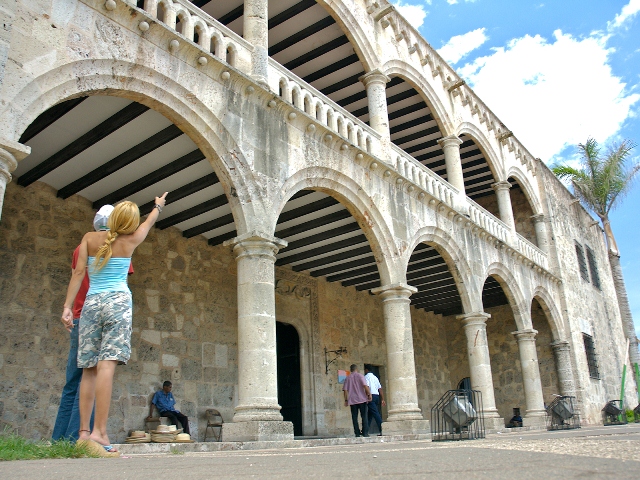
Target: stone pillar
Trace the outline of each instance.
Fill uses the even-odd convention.
[[[7,184],[11,182],[12,178],[11,174],[17,167],[19,162],[31,153],[31,148],[25,145],[15,142],[3,139],[0,139],[0,219],[1,219],[5,193]]]
[[[535,337],[538,332],[532,328],[525,330],[520,330],[512,333],[516,338],[518,343],[523,380],[526,408],[523,425],[544,428],[546,425],[546,411],[544,407],[544,402],[537,355]]]
[[[482,395],[483,410],[486,428],[491,430],[504,429],[505,425],[504,419],[500,417],[495,404],[495,399],[486,329],[486,322],[491,316],[484,312],[474,312],[457,316],[456,318],[462,321],[467,341],[467,350],[469,362],[471,386],[473,390],[479,390]]]
[[[251,77],[265,88],[269,89],[268,82],[268,0],[244,0],[244,22],[243,26],[244,38],[247,41],[253,46],[253,50],[251,54]]]
[[[559,386],[561,395],[572,396],[576,396],[575,385],[573,376],[573,372],[571,364],[570,349],[570,345],[568,341],[556,341],[551,344],[554,354]]]
[[[367,93],[369,117],[369,124],[381,137],[381,152],[371,152],[379,155],[384,159],[388,161],[390,157],[390,133],[386,95],[386,85],[391,79],[378,70],[372,70],[358,79],[365,85]]]
[[[293,426],[291,422],[284,422],[278,405],[275,306],[275,284],[274,265],[278,250],[286,246],[287,242],[259,232],[250,232],[225,242],[225,245],[233,246],[237,264],[238,300],[238,404],[235,408],[233,422],[225,423],[223,427],[223,436],[226,441],[284,440],[293,438]]]
[[[438,142],[443,150],[445,159],[446,169],[448,182],[458,190],[463,195],[465,194],[465,190],[463,178],[463,174],[460,153],[460,145],[464,142],[455,135],[451,135],[439,139]]]
[[[410,307],[409,297],[418,290],[406,284],[398,283],[373,289],[372,293],[382,296],[387,354],[387,376],[389,384],[389,390],[385,395],[388,406],[388,417],[383,426],[384,433],[389,434],[429,433],[429,422],[423,418],[418,402]]]
[[[537,245],[543,252],[548,253],[549,246],[548,245],[547,229],[544,214],[537,214],[530,217],[534,223],[534,226],[536,235]]]
[[[502,181],[492,184],[492,187],[496,193],[500,217],[503,222],[510,228],[513,233],[515,233],[515,224],[509,190],[512,187],[508,181]]]

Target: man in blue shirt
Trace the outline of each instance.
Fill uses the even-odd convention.
[[[184,415],[179,411],[174,408],[176,402],[171,392],[172,388],[172,383],[166,380],[163,384],[163,389],[155,393],[150,406],[149,417],[147,418],[152,418],[153,406],[155,405],[160,415],[160,416],[169,418],[172,424],[178,426],[178,420],[183,428],[184,433],[190,434],[189,429],[188,417]]]

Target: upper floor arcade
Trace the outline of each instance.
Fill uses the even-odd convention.
[[[240,191],[245,178],[231,178],[235,166],[224,172],[205,164],[222,151],[238,152],[232,145],[209,152],[196,137],[213,133],[224,144],[222,123],[241,124],[233,140],[250,146],[243,151],[251,171],[276,179],[273,185],[283,186],[303,161],[297,157],[277,166],[263,163],[251,152],[253,127],[236,114],[237,103],[280,121],[269,132],[272,141],[284,135],[292,151],[302,143],[296,134],[323,146],[314,155],[352,164],[373,178],[385,203],[401,202],[419,218],[421,209],[443,229],[468,230],[487,247],[503,252],[546,278],[552,278],[546,247],[548,240],[535,170],[536,164],[465,85],[447,86],[455,74],[393,9],[359,2],[327,4],[313,1],[251,2],[251,8],[262,8],[263,15],[246,16],[244,2],[190,2],[186,0],[132,1],[78,0],[104,17],[92,34],[106,47],[79,52],[73,75],[82,76],[81,61],[121,57],[139,65],[156,65],[156,72],[174,72],[183,89],[181,101],[197,105],[201,98],[215,90],[219,123],[186,119],[187,114],[157,115],[147,107],[163,100],[144,98],[130,104],[112,87],[91,93],[84,78],[76,93],[56,93],[52,109],[33,107],[37,114],[17,116],[24,124],[15,140],[28,145],[40,134],[38,151],[22,162],[14,174],[23,187],[39,179],[55,187],[63,199],[77,193],[91,199],[95,206],[144,193],[162,179],[168,179],[172,192],[166,214],[159,227],[177,226],[185,236],[205,235],[216,246],[248,229],[237,204],[250,204]],[[368,212],[331,197],[332,192],[309,195],[310,190],[299,190],[272,209],[270,222],[292,243],[279,261],[299,269],[316,260],[309,252],[319,248],[340,254],[345,242],[355,242]],[[122,133],[121,142],[99,159],[88,153],[109,135]],[[139,46],[132,45],[131,37],[151,44],[166,56],[149,59]],[[67,138],[59,134],[60,129],[70,131],[83,122],[91,132]],[[125,40],[109,25],[119,25],[129,33],[128,50],[115,51]],[[134,82],[111,67],[104,67],[128,86]],[[382,282],[377,270],[364,286],[373,287]],[[324,160],[307,155],[303,162],[317,165]],[[337,273],[336,266],[325,263],[314,266]],[[211,80],[196,83],[193,71]],[[249,27],[262,31],[262,35],[248,36]],[[413,232],[397,238],[410,241]],[[283,125],[291,126],[295,132],[284,132]],[[258,54],[263,46],[268,55]]]

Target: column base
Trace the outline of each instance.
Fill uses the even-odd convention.
[[[429,420],[400,420],[383,422],[382,427],[383,435],[421,434],[430,434],[430,424]]]
[[[490,431],[501,431],[505,429],[505,422],[504,418],[500,417],[486,417],[485,415],[484,422],[485,426],[485,430]]]
[[[528,427],[535,429],[545,429],[547,425],[546,424],[546,414],[543,410],[542,412],[534,412],[530,413],[528,411],[523,418],[523,426]]]
[[[272,441],[293,440],[294,436],[292,422],[278,421],[249,421],[245,422],[236,422],[224,423],[222,429],[222,440],[226,442],[231,441]]]

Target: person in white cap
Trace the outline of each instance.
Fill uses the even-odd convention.
[[[73,324],[70,326],[63,322],[70,334],[70,346],[66,370],[66,382],[63,388],[57,416],[51,439],[55,441],[63,438],[72,441],[77,441],[80,427],[79,400],[79,390],[83,369],[77,367],[78,339],[78,323],[89,286],[89,279],[86,273],[73,305]],[[109,230],[107,224],[109,216],[114,209],[113,205],[104,205],[99,209],[94,218],[93,223],[96,232]],[[74,251],[72,259],[72,271],[76,268],[80,245]],[[129,274],[133,273],[132,265],[129,270]],[[90,423],[93,427],[93,412]]]
[[[118,457],[121,453],[110,443],[107,427],[115,371],[117,364],[125,364],[130,360],[133,310],[132,294],[127,281],[127,276],[131,263],[131,257],[135,250],[146,238],[166,203],[167,191],[161,196],[155,198],[155,204],[144,222],[140,223],[140,212],[137,204],[130,201],[122,201],[116,205],[108,220],[109,231],[89,232],[84,235],[79,250],[77,263],[70,280],[63,308],[62,321],[70,328],[73,324],[72,306],[85,275],[89,274],[89,286],[79,323],[79,340],[77,365],[83,369],[79,398],[80,422],[78,445],[84,446],[88,451],[102,457]],[[95,402],[94,428],[90,428],[90,415]]]

